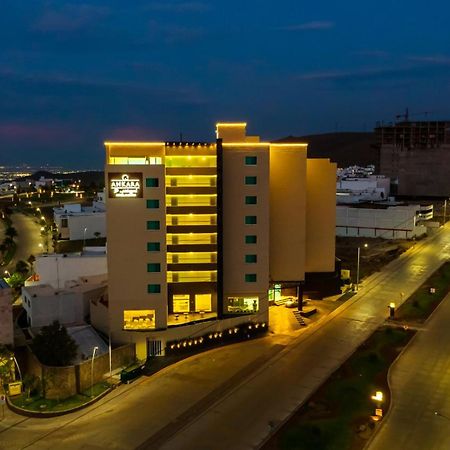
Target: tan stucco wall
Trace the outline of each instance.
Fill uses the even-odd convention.
[[[259,294],[258,297],[267,297],[269,270],[269,156],[268,147],[231,147],[225,146],[223,157],[223,244],[224,266],[224,298],[230,295]],[[257,156],[257,165],[245,165],[245,156]],[[257,176],[257,185],[245,185],[245,176]],[[257,235],[257,244],[245,244],[245,235]],[[257,274],[257,283],[252,283],[245,282],[245,274]],[[257,196],[257,205],[246,205],[245,196]],[[257,254],[257,263],[245,263],[246,254]],[[254,225],[245,224],[245,216],[256,216],[258,222]]]
[[[301,144],[297,146],[292,146],[271,145],[270,150],[270,276],[272,281],[297,281],[304,280],[305,268],[305,250],[306,228],[305,216],[306,212],[306,146]]]
[[[335,263],[335,243],[336,211],[336,173],[337,167],[335,163],[331,163],[328,159],[307,159],[307,178],[306,182],[307,194],[306,207],[307,205],[306,224],[306,272],[330,272],[334,271]]]
[[[165,233],[166,227],[165,204],[165,178],[164,165],[107,165],[106,170],[106,181],[109,172],[117,173],[136,172],[141,172],[143,176],[143,198],[107,198],[107,215],[109,302],[111,310],[111,323],[113,335],[123,328],[123,309],[133,310],[150,309],[156,310],[156,328],[165,327],[167,322],[167,294],[166,271],[166,244]],[[161,242],[161,252],[147,252],[147,242],[157,241]],[[159,262],[161,266],[161,273],[147,273],[147,264],[151,262]],[[159,177],[159,187],[145,188],[145,181],[146,177]],[[161,294],[147,294],[147,284],[161,284]],[[158,199],[160,203],[159,209],[146,209],[146,199]],[[160,230],[147,230],[147,220],[160,220]]]

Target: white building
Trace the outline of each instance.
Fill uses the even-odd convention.
[[[363,177],[353,177],[345,175],[337,178],[336,186],[337,204],[346,204],[363,202],[368,201],[380,201],[388,199],[390,192],[390,179],[382,175],[371,175]]]
[[[3,278],[0,278],[0,345],[12,345],[14,342],[13,322],[12,305],[12,296],[10,287]]]
[[[411,205],[391,203],[386,203],[381,204],[349,205],[338,205],[336,217],[336,236],[353,237],[381,238],[390,239],[408,239],[418,237],[426,233],[425,221],[433,217],[433,205]]]
[[[30,327],[40,327],[48,325],[57,320],[62,324],[66,325],[71,324],[84,324],[89,318],[91,301],[104,301],[107,297],[107,288],[106,279],[101,282],[93,282],[93,280],[80,280],[67,283],[64,289],[56,289],[50,285],[46,284],[24,287],[22,289],[23,306],[27,315],[27,320]]]
[[[34,264],[35,275],[30,280],[26,282],[26,286],[45,284],[52,286],[55,290],[65,287],[67,282],[83,277],[87,277],[98,276],[106,278],[107,270],[107,266],[106,247],[86,247],[82,253],[38,255]]]
[[[78,240],[92,239],[98,237],[106,237],[106,210],[104,202],[96,200],[92,206],[86,207],[79,204],[65,204],[61,207],[54,208],[54,221],[58,230],[58,235],[59,239]]]

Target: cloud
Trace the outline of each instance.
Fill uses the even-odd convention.
[[[335,26],[334,22],[328,21],[312,21],[308,22],[299,24],[289,25],[281,27],[276,28],[277,30],[282,31],[296,31],[319,30],[331,29]]]
[[[450,56],[442,55],[427,55],[423,56],[411,56],[407,58],[408,60],[416,62],[433,64],[446,65],[450,65]]]
[[[210,10],[210,5],[207,3],[197,1],[179,2],[174,2],[167,1],[163,2],[151,2],[146,8],[153,11],[163,12],[182,13],[188,13],[186,12],[195,13],[204,12]]]
[[[70,32],[82,29],[88,26],[102,18],[106,17],[109,13],[109,9],[105,7],[89,5],[87,4],[67,4],[56,10],[48,10],[43,13],[34,24],[33,29],[42,32]]]

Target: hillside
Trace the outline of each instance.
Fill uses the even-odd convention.
[[[338,164],[338,167],[347,167],[353,165],[357,165],[364,166],[370,164],[374,164],[377,168],[379,167],[377,150],[374,148],[375,136],[373,132],[339,132],[337,133],[330,133],[315,135],[299,136],[301,137],[290,136],[280,139],[275,142],[304,142],[308,143],[308,156],[311,158],[329,158]]]

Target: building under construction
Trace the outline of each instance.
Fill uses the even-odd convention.
[[[414,122],[406,120],[395,124],[377,126],[375,130],[380,159],[380,173],[390,177],[393,183],[397,185],[397,194],[411,196],[450,196],[450,177],[449,173],[450,161],[450,121],[428,121]]]

